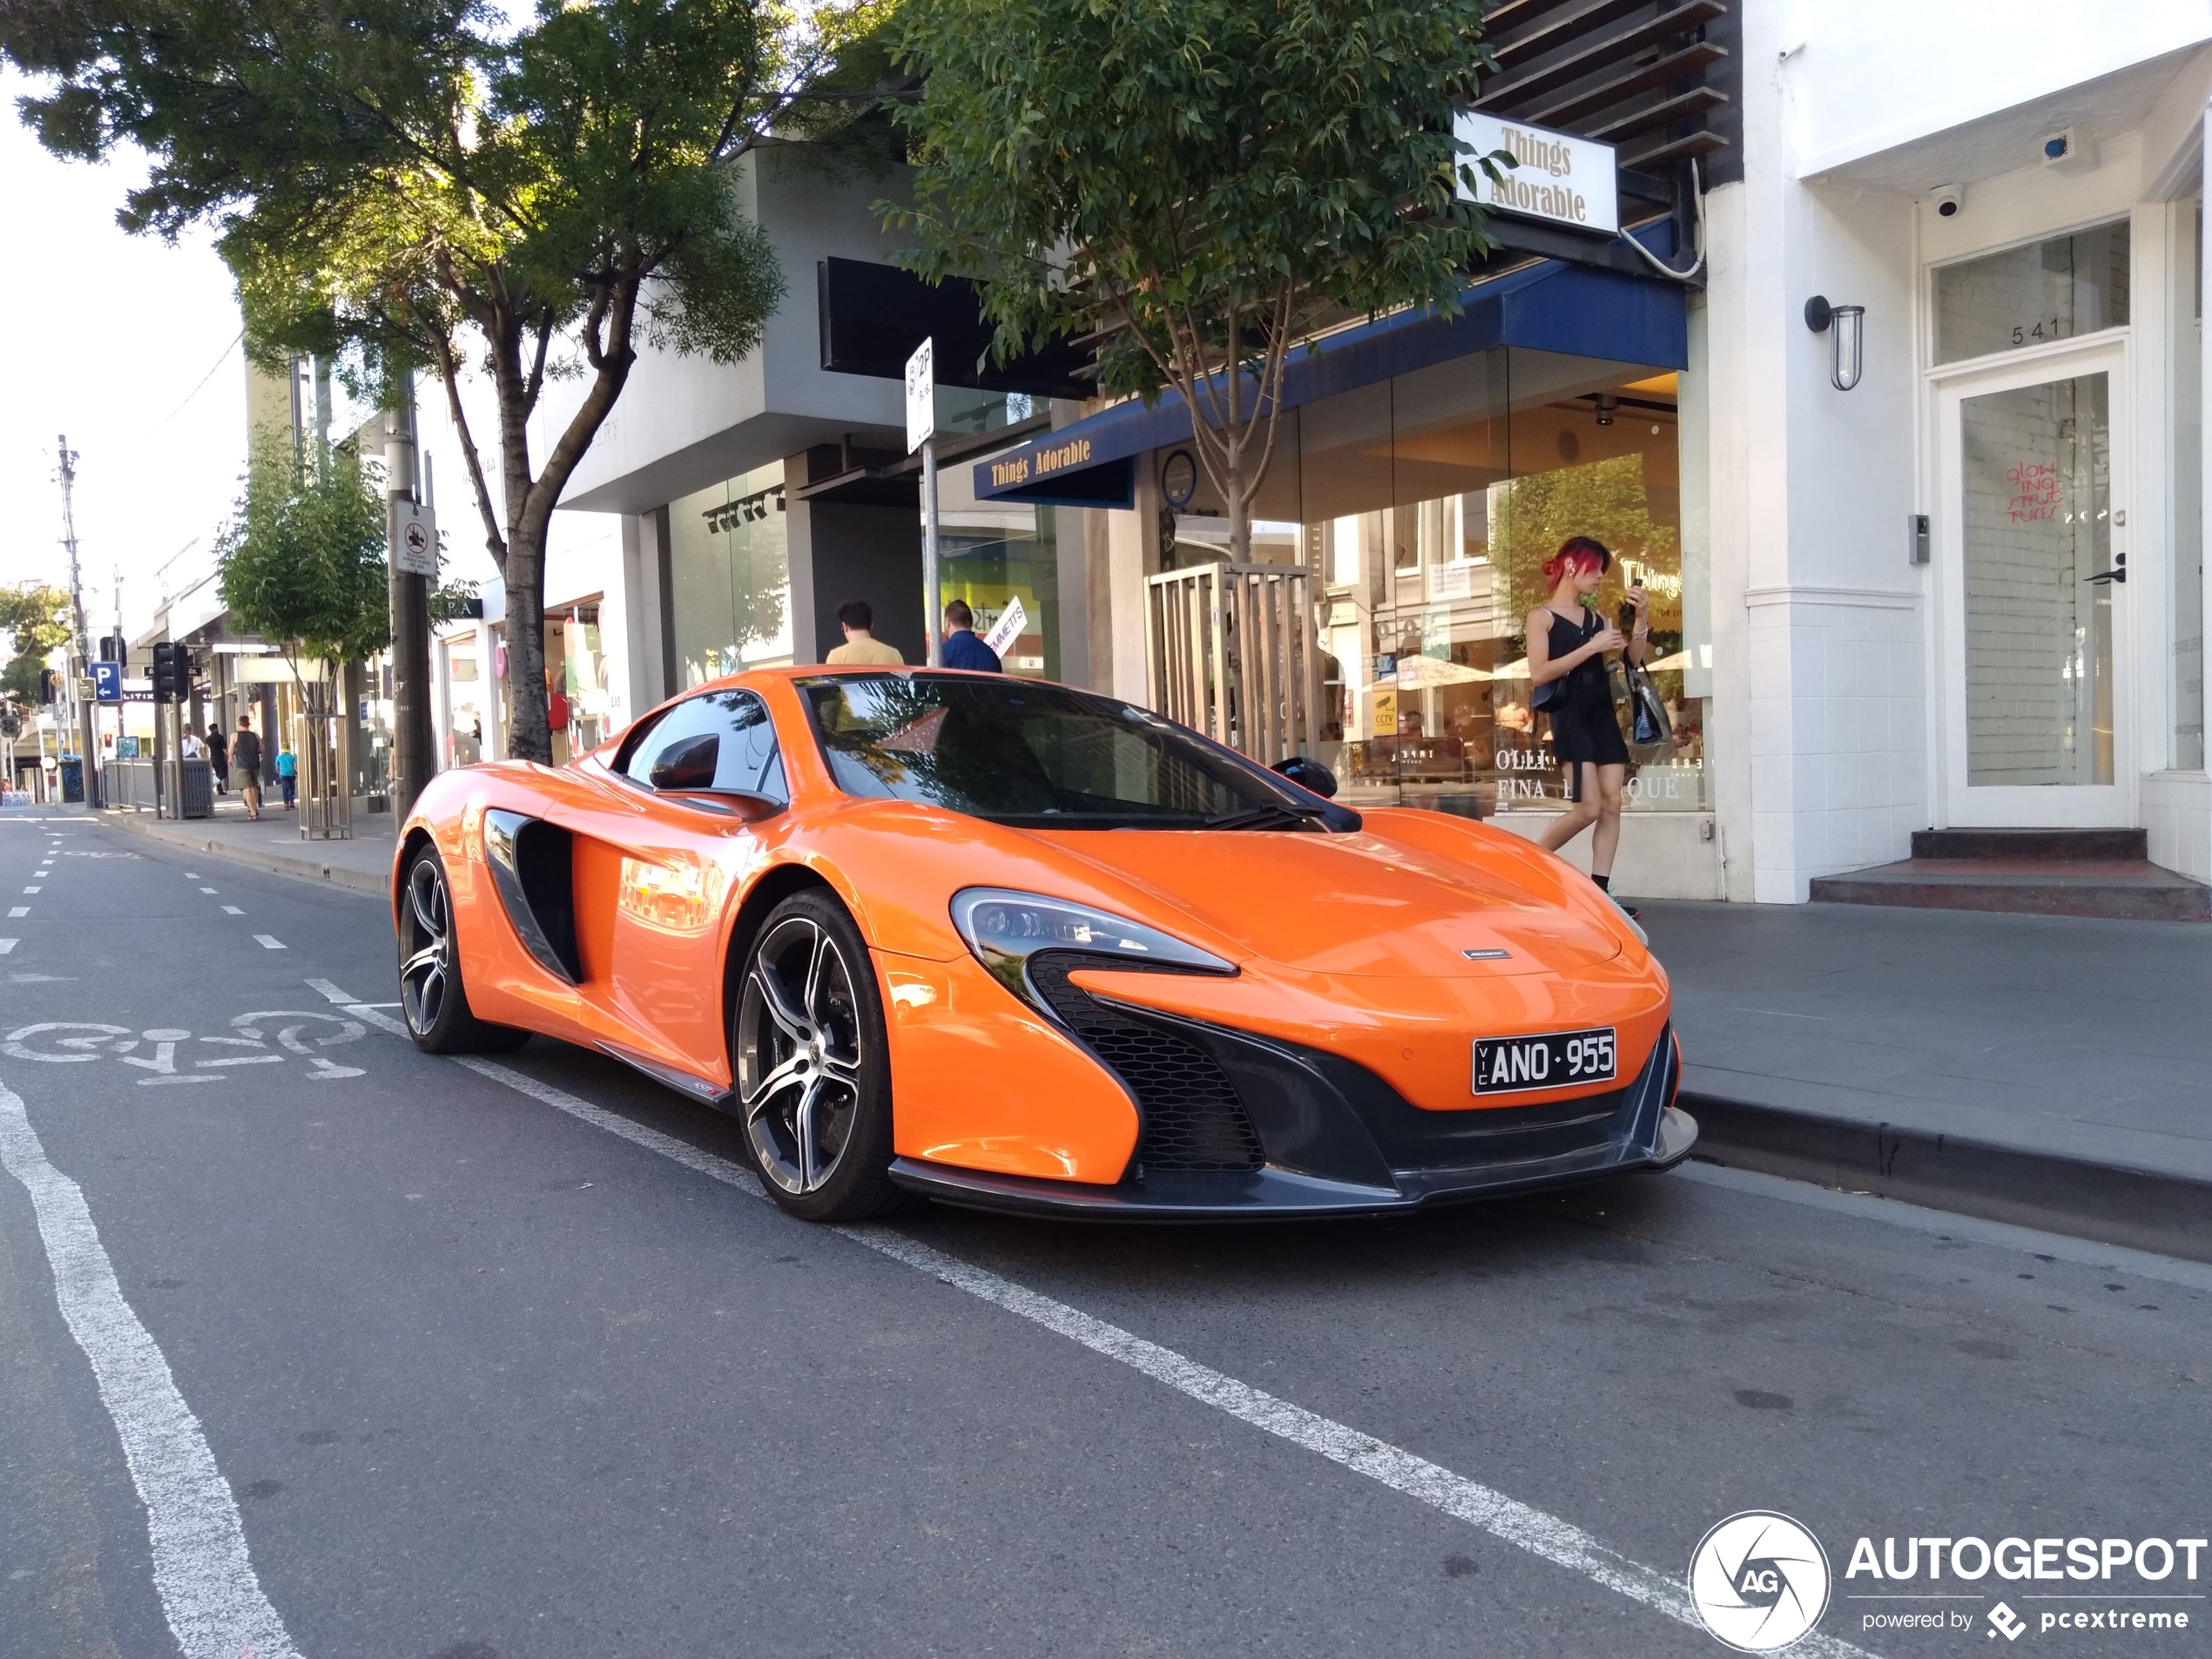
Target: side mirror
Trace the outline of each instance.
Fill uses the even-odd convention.
[[[1325,798],[1332,798],[1338,793],[1339,785],[1333,773],[1318,760],[1305,756],[1292,756],[1275,763],[1270,769],[1287,778],[1314,793]]]
[[[703,733],[672,746],[655,760],[649,772],[648,782],[654,790],[667,792],[712,790],[718,762],[719,734]]]

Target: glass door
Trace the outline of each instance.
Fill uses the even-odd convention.
[[[1945,795],[1951,826],[2079,827],[2123,826],[2133,821],[2127,703],[2125,503],[2114,489],[2125,477],[2124,347],[2111,345],[1957,378],[1939,388],[1944,532],[1939,569]]]

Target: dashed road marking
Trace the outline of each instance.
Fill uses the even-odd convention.
[[[325,979],[309,978],[303,982],[332,1002],[339,1004],[355,1004],[358,1000],[338,988],[332,982]]]
[[[266,949],[279,950],[287,948],[272,935],[265,934],[256,934],[253,937]]]
[[[4,954],[11,952],[18,942],[16,938],[0,938],[0,954]]]
[[[215,894],[219,890],[212,887],[203,886],[199,889],[202,894]]]
[[[100,1397],[113,1422],[146,1515],[155,1587],[177,1645],[188,1656],[255,1655],[257,1659],[298,1659],[297,1649],[254,1573],[235,1499],[160,1349],[125,1300],[79,1186],[49,1163],[18,1096],[0,1086],[0,1162],[29,1193],[64,1322],[91,1364]]]
[[[10,919],[27,917],[30,913],[30,907],[26,906],[17,906],[10,907],[8,914]]]
[[[22,891],[27,895],[36,895],[44,890],[40,886],[33,885],[25,887]]]
[[[220,907],[226,914],[233,915],[242,915],[246,913],[239,907],[233,905],[225,905]]]
[[[834,1226],[832,1231],[967,1293],[1046,1328],[1193,1399],[1323,1457],[1698,1630],[1705,1629],[1680,1578],[1634,1561],[1567,1522],[1395,1446],[1262,1391],[1157,1344],[876,1224]],[[455,1063],[718,1181],[765,1200],[757,1176],[739,1164],[621,1116],[505,1065],[473,1056],[457,1056]],[[1817,1631],[1802,1639],[1791,1652],[1824,1659],[1868,1659],[1865,1649]],[[356,1003],[346,1011],[381,1028],[405,1036],[403,1023]]]

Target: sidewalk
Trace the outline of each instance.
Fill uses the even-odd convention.
[[[1648,901],[1641,907],[1654,948],[1673,978],[1685,1068],[1683,1103],[1702,1123],[1700,1154],[1724,1163],[2199,1259],[2212,1259],[2212,939],[2202,925],[1813,904],[1784,907]]]
[[[150,812],[112,811],[98,813],[98,822],[134,831],[192,851],[207,851],[277,873],[325,881],[353,890],[380,894],[387,891],[394,853],[395,820],[390,813],[355,813],[352,840],[309,841],[300,837],[297,814],[266,806],[260,821],[249,820],[235,793],[218,798],[213,818],[182,820],[158,819]]]

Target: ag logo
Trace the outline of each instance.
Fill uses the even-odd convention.
[[[1773,1512],[1747,1511],[1727,1518],[1707,1533],[1694,1554],[1688,1583],[1692,1602],[1709,1632],[1725,1645],[1743,1652],[1768,1653],[1791,1646],[1817,1623],[1829,1601],[1831,1575],[1824,1550],[1811,1533],[1794,1520]]]

